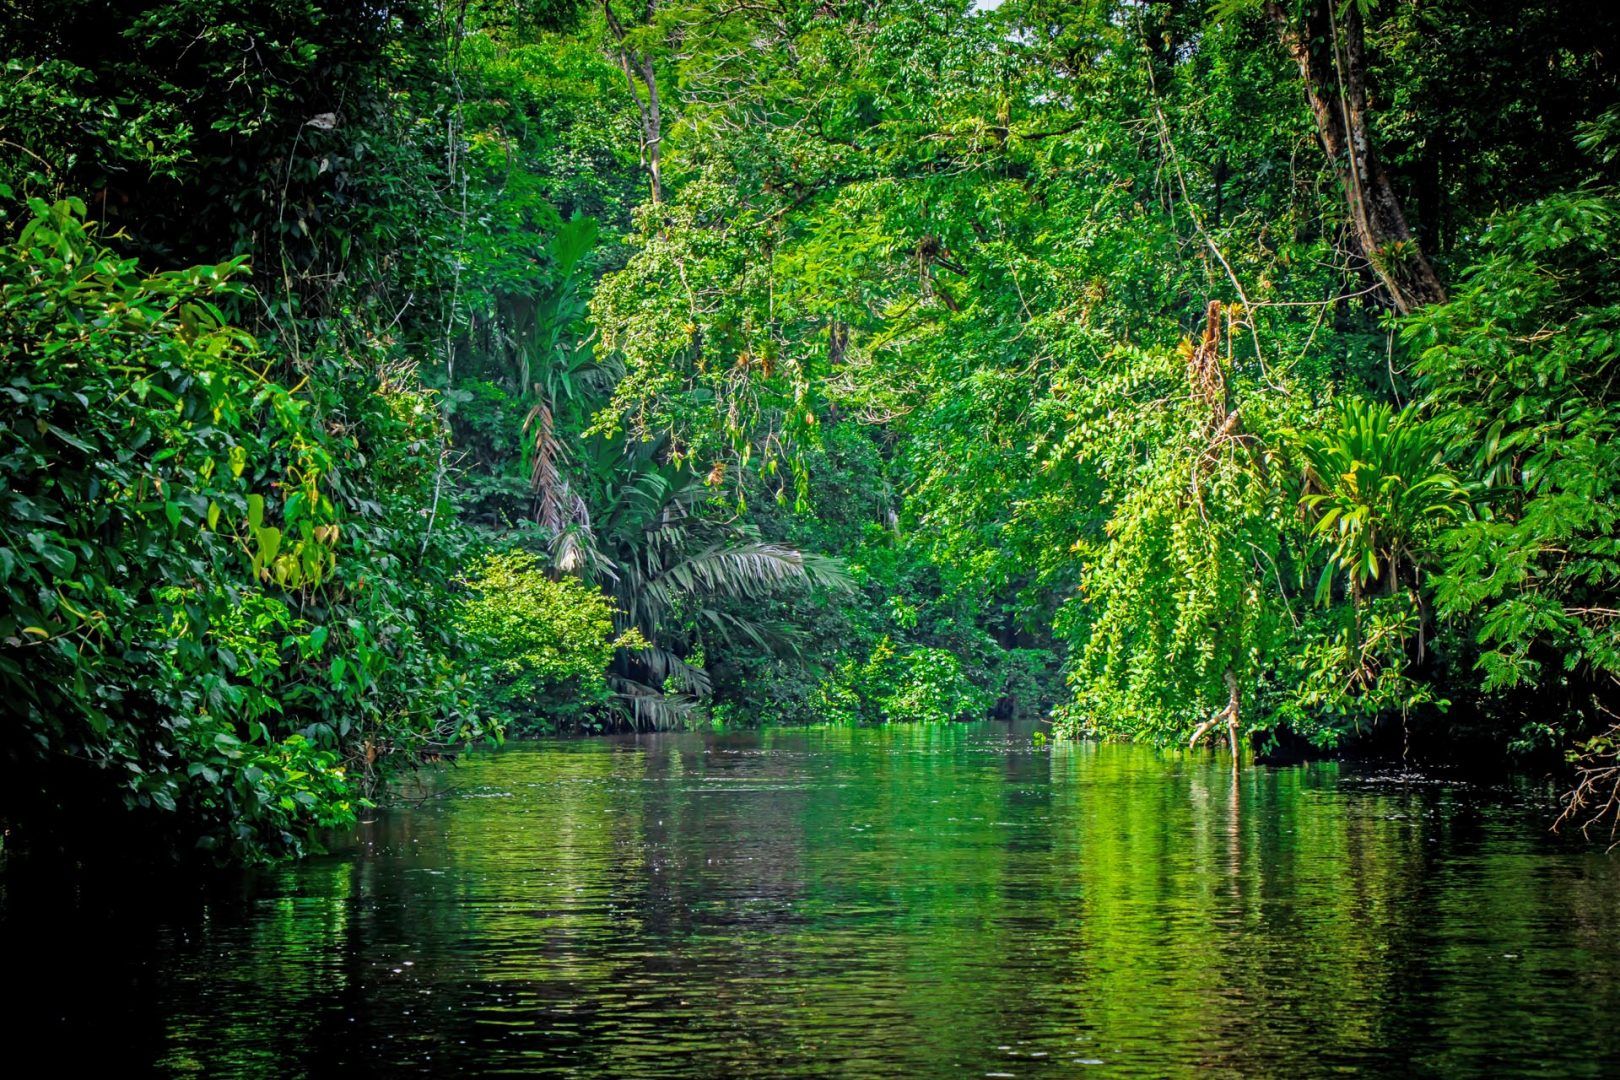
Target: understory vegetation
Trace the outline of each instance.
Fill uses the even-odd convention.
[[[1049,718],[1059,734],[1248,748],[1495,757],[1571,777],[1565,821],[1611,834],[1620,787],[1620,272],[1620,8],[1491,0],[1131,0],[642,1],[420,0],[359,9],[330,0],[12,0],[0,19],[0,687],[0,814],[13,846],[74,852],[141,839],[248,860],[304,852],[409,769],[509,735],[771,722]]]

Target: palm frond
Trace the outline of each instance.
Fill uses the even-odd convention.
[[[681,727],[700,713],[701,705],[694,697],[678,694],[666,694],[659,690],[620,675],[609,675],[609,684],[615,694],[614,704],[632,727],[647,730],[669,730]]]
[[[802,655],[802,633],[799,627],[782,620],[755,620],[719,609],[706,607],[698,611],[698,617],[714,629],[726,645],[735,644],[740,637],[760,650],[781,657],[798,657]]]
[[[681,597],[745,600],[757,600],[773,595],[790,586],[820,586],[841,589],[851,586],[839,560],[806,555],[797,549],[773,543],[755,542],[751,543],[713,546],[668,567],[647,582],[647,588],[667,607]]]
[[[612,559],[602,551],[590,526],[589,515],[581,501],[579,515],[575,521],[570,522],[554,535],[550,543],[550,552],[553,566],[560,572],[577,576],[591,583],[605,581],[616,585],[620,580],[619,569]]]
[[[645,666],[648,672],[661,687],[672,677],[678,678],[688,694],[695,699],[708,698],[712,692],[712,682],[709,672],[688,663],[672,650],[657,645],[634,651],[633,656]]]

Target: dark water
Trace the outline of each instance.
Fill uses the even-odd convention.
[[[122,1072],[198,1075],[1000,1076],[1099,1075],[1603,1075],[1620,1065],[1620,859],[1547,838],[1545,794],[1321,765],[1230,773],[1215,760],[1116,746],[1033,747],[1026,733],[987,725],[663,736],[516,747],[463,762],[435,798],[384,814],[347,848],[220,893],[150,887],[85,908],[42,910],[13,882],[3,931],[11,1054],[41,1048],[62,1072],[91,1055],[118,1062]]]

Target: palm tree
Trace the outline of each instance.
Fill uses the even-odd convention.
[[[600,584],[615,600],[621,632],[636,628],[649,646],[621,652],[608,674],[624,714],[634,726],[674,727],[712,692],[709,674],[690,658],[709,648],[747,646],[781,654],[795,653],[798,634],[791,624],[742,614],[737,607],[797,588],[851,589],[841,561],[761,539],[751,527],[716,515],[708,487],[690,469],[663,462],[662,444],[596,440],[595,475],[602,477],[596,513],[570,522],[555,534],[551,554],[558,569]]]
[[[637,629],[649,646],[620,652],[608,674],[626,719],[635,726],[673,727],[712,691],[708,673],[690,658],[707,647],[744,645],[779,653],[793,652],[797,634],[791,624],[741,615],[736,606],[797,587],[849,588],[841,563],[763,540],[747,526],[715,515],[706,485],[690,468],[669,464],[664,443],[630,441],[622,435],[570,440],[568,435],[586,430],[624,372],[618,362],[592,348],[588,327],[588,256],[598,232],[593,219],[578,217],[561,224],[548,243],[548,276],[527,288],[496,295],[485,329],[484,357],[516,383],[527,410],[519,466],[527,473],[533,519],[550,538],[553,570],[599,584],[615,599],[620,632]]]
[[[490,525],[510,525],[515,518],[532,519],[553,534],[586,511],[566,480],[568,450],[564,434],[585,429],[622,374],[622,369],[593,351],[587,319],[591,277],[589,257],[599,231],[595,219],[579,216],[557,223],[533,269],[502,276],[476,306],[450,371],[452,400],[472,400],[455,379],[483,381],[504,391],[523,418],[521,427],[498,425],[495,430],[458,429],[458,441],[472,448],[480,469],[503,500],[479,514]]]

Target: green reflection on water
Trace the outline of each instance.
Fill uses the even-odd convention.
[[[1362,774],[1331,764],[1232,772],[1215,759],[1113,745],[1031,746],[1026,732],[984,725],[813,729],[534,744],[468,759],[428,799],[384,813],[336,855],[281,871],[251,902],[157,934],[150,993],[122,1022],[159,1031],[151,1058],[167,1073],[571,1072],[606,1075],[1035,1075],[1087,1068],[1110,1075],[1510,1074],[1603,1075],[1612,1063],[1618,966],[1616,864],[1599,853],[1546,838],[1540,793]]]

